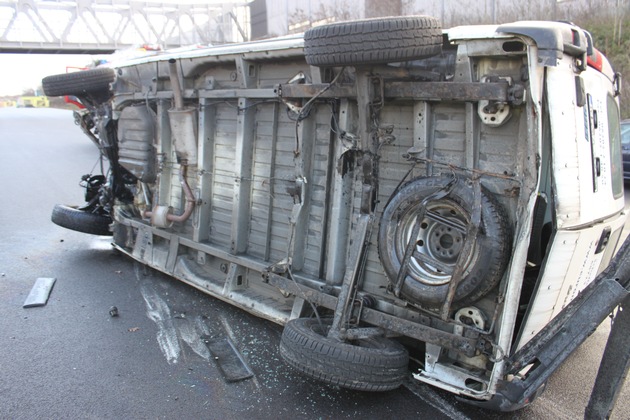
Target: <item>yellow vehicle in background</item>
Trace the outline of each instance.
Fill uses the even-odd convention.
[[[46,96],[22,96],[17,99],[17,107],[37,107],[35,108],[48,107],[50,106],[49,100]]]

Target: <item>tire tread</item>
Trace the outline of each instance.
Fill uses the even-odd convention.
[[[109,227],[113,220],[108,216],[88,212],[79,210],[77,208],[64,205],[57,204],[53,209],[51,216],[51,221],[59,226],[72,230],[84,233],[102,236],[113,236]]]
[[[48,76],[42,79],[42,86],[47,96],[63,96],[67,95],[80,96],[88,94],[108,92],[110,89],[110,84],[114,82],[116,77],[114,69],[108,68],[97,68],[77,72],[60,74]]]
[[[429,16],[405,16],[399,17],[383,18],[331,24],[309,29],[305,34],[305,54],[308,64],[316,66],[334,66],[397,62],[426,58],[440,53],[442,45],[442,34],[440,25],[438,20]]]
[[[407,375],[408,353],[401,345],[391,340],[379,337],[370,340],[371,347],[364,347],[332,340],[313,332],[311,327],[318,320],[303,318],[290,321],[285,326],[280,345],[280,353],[287,364],[305,375],[329,384],[356,390],[369,391],[387,391],[398,387]]]

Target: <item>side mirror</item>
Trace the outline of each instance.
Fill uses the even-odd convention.
[[[613,79],[613,84],[614,96],[616,97],[620,95],[621,91],[621,77],[622,79],[621,73],[617,72],[616,72]]]

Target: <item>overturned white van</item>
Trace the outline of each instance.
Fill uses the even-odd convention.
[[[615,253],[625,220],[618,101],[619,79],[583,29],[567,23],[519,22],[497,26],[465,26],[443,31],[436,20],[422,15],[337,23],[311,29],[301,36],[156,55],[81,72],[46,77],[42,83],[47,95],[76,95],[86,108],[74,113],[77,122],[110,162],[108,173],[83,177],[87,203],[82,207],[56,206],[51,219],[59,225],[88,233],[112,236],[115,247],[139,261],[258,316],[285,325],[279,351],[288,365],[320,381],[359,390],[376,391],[396,389],[408,376],[452,392],[473,403],[500,410],[514,410],[530,402],[553,371],[615,307],[627,292],[618,282],[597,275],[608,266]]]

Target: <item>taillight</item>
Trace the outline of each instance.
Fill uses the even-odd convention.
[[[603,67],[603,59],[602,55],[597,49],[593,49],[593,54],[588,56],[587,59],[587,64],[591,67],[601,72]]]

